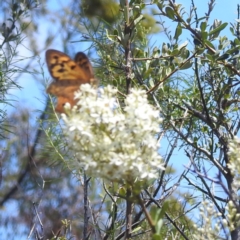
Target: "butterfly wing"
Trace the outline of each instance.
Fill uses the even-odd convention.
[[[71,93],[76,91],[79,90],[79,86],[80,86],[79,82],[78,82],[71,80],[63,80],[60,82],[52,82],[47,89],[47,93],[52,94],[57,96],[61,96],[59,95],[66,97]]]
[[[79,67],[79,68],[83,69],[85,74],[87,78],[87,79],[91,80],[90,79],[94,78],[93,70],[90,62],[87,56],[82,52],[78,52],[75,57],[75,62]]]
[[[64,105],[68,102],[71,106],[75,105],[77,101],[74,97],[74,93],[78,90],[80,85],[86,83],[91,83],[97,85],[97,81],[94,76],[91,64],[88,58],[85,54],[81,52],[77,53],[74,60],[73,60],[67,55],[59,51],[50,49],[46,51],[46,60],[49,71],[51,75],[55,80],[55,81],[51,83],[47,89],[47,93],[53,94],[53,95],[57,96],[57,104],[55,108],[56,111],[61,113],[64,112]]]
[[[49,87],[47,89],[47,93],[57,96],[57,103],[55,107],[56,112],[60,113],[64,113],[64,105],[68,102],[71,106],[72,107],[76,104],[78,100],[74,98],[74,93],[79,90],[79,82],[68,80],[64,80],[60,81],[51,83]]]
[[[46,60],[48,68],[49,71],[51,75],[56,81],[69,80],[74,80],[79,82],[79,84],[84,83],[88,83],[90,82],[89,73],[84,70],[88,68],[86,66],[86,62],[90,63],[87,57],[84,53],[78,53],[81,54],[81,62],[84,62],[84,68],[82,68],[79,62],[77,63],[70,58],[69,56],[61,52],[56,50],[51,49],[46,51]],[[91,64],[90,66],[89,70],[91,68]]]
[[[62,96],[59,96],[57,100],[57,103],[55,107],[55,111],[59,113],[63,113],[65,112],[64,107],[66,103],[68,103],[72,106],[71,107],[75,105],[76,104],[76,100],[74,100],[74,96],[72,93],[72,97],[68,96],[67,98]]]

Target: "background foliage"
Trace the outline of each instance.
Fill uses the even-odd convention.
[[[190,6],[184,6],[173,0],[144,1],[140,0],[120,1],[106,0],[70,1],[57,7],[53,1],[2,1],[1,37],[0,76],[1,106],[0,110],[1,182],[2,189],[0,194],[1,216],[0,238],[5,239],[49,239],[198,239],[239,239],[239,228],[236,213],[239,213],[238,191],[234,188],[235,179],[228,166],[230,159],[228,153],[230,140],[239,135],[240,122],[239,117],[239,21],[227,23],[210,18],[217,3],[212,0],[205,6],[205,14],[199,13],[198,2],[191,1]],[[40,56],[49,48],[55,48],[72,56],[79,50],[84,50],[92,61],[96,75],[102,87],[109,84],[117,87],[120,93],[119,98],[120,103],[132,87],[141,88],[147,91],[151,103],[159,108],[163,121],[158,138],[162,145],[160,152],[163,157],[166,168],[155,182],[149,184],[141,193],[142,205],[133,199],[131,203],[131,228],[126,227],[128,208],[127,201],[122,197],[126,190],[124,186],[88,177],[81,173],[68,171],[68,159],[72,157],[66,148],[66,140],[62,133],[61,121],[53,109],[54,99],[45,97],[41,104],[46,103],[45,107],[37,112],[19,105],[13,97],[16,89],[21,89],[20,78],[32,77],[42,84],[39,88],[44,89],[49,80],[45,75],[44,59]],[[230,210],[226,207],[230,199],[233,203],[234,214],[229,217]],[[236,6],[237,18],[239,19],[239,6]],[[180,162],[185,168],[176,169]],[[145,208],[149,213],[149,217],[144,213]]]

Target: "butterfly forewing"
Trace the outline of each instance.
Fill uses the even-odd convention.
[[[90,62],[87,56],[82,52],[78,52],[75,57],[75,61],[78,66],[80,67],[78,68],[84,69],[84,73],[86,74],[88,79],[90,80],[90,79],[94,78],[92,67]]]
[[[86,83],[90,82],[89,74],[85,71],[85,69],[80,67],[79,64],[74,61],[67,55],[59,51],[49,49],[51,50],[47,50],[46,55],[46,60],[50,74],[56,81],[69,80],[73,80],[78,81],[82,83]],[[89,63],[90,64],[88,60],[86,55],[82,53]]]

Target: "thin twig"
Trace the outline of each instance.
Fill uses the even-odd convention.
[[[83,175],[84,183],[84,220],[83,235],[83,239],[87,239],[88,235],[88,219],[89,221],[88,211],[89,207],[88,202],[88,184],[90,180],[90,178],[87,178],[87,176],[85,172],[85,170]]]
[[[35,157],[36,152],[38,143],[39,143],[41,136],[43,132],[41,128],[38,128],[33,145],[30,149],[30,150],[28,154],[28,162],[25,168],[21,173],[18,178],[15,185],[6,193],[0,202],[0,206],[2,206],[17,192],[19,187],[29,172],[31,167],[32,159],[36,158]],[[48,106],[48,102],[47,102],[44,110],[41,114],[40,118],[40,121],[43,121],[47,115],[46,112]]]

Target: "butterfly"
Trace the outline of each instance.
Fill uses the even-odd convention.
[[[52,82],[47,89],[47,93],[57,96],[57,104],[55,108],[56,112],[62,113],[66,111],[64,111],[64,104],[69,103],[72,107],[78,102],[74,97],[74,92],[78,90],[81,84],[89,83],[95,85],[97,82],[94,76],[92,66],[87,56],[82,52],[78,52],[75,57],[73,61],[68,55],[56,50],[50,49],[46,51],[46,60],[48,69],[51,75],[55,81]]]

